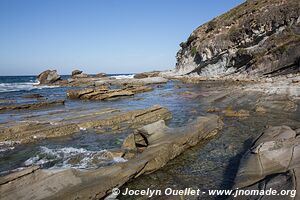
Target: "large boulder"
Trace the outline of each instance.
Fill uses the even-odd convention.
[[[271,188],[280,190],[287,189],[291,190],[296,189],[300,189],[298,181],[300,177],[299,171],[300,167],[300,138],[296,133],[296,132],[289,127],[285,126],[276,126],[268,129],[256,139],[253,145],[246,153],[241,160],[241,162],[235,181],[234,189],[237,188],[246,190],[263,188],[267,189]],[[253,199],[265,199],[263,200],[274,199],[274,196],[257,195],[250,198]],[[289,198],[292,196],[280,196],[280,199],[299,199],[299,195],[294,198]],[[246,197],[241,197],[238,199],[250,199]]]
[[[61,76],[58,74],[56,70],[47,70],[43,72],[38,75],[37,77],[41,85],[42,84],[52,84],[58,81],[59,80],[61,80]]]

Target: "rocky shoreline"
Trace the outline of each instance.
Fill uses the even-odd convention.
[[[299,36],[300,32],[300,3],[295,0],[248,0],[241,5],[197,28],[186,41],[180,44],[181,48],[177,54],[177,64],[174,70],[161,72],[155,71],[136,74],[131,78],[114,78],[102,73],[90,75],[78,69],[71,72],[70,78],[64,80],[56,70],[47,70],[38,75],[39,86],[56,86],[55,90],[21,94],[16,93],[12,98],[2,99],[0,106],[1,121],[0,126],[0,156],[5,159],[0,160],[0,199],[116,199],[129,199],[125,196],[112,194],[114,188],[123,191],[127,189],[164,188],[184,188],[250,190],[285,189],[293,191],[298,189],[299,170],[300,86]],[[272,196],[258,194],[250,197],[241,195],[238,199],[277,199]],[[233,198],[224,195],[220,197],[205,195],[201,197],[189,196],[192,200],[200,198],[208,199]],[[279,199],[300,199],[299,193],[292,196],[275,196]],[[160,196],[153,199],[182,199],[182,196]],[[139,199],[149,199],[146,195]]]
[[[201,98],[206,105],[202,105],[207,117],[200,117],[181,128],[168,128],[162,120],[169,120],[172,114],[169,110],[161,106],[155,106],[139,110],[133,110],[129,111],[111,108],[94,110],[84,114],[83,110],[74,111],[66,118],[64,113],[57,113],[41,118],[30,117],[28,121],[17,122],[13,121],[1,127],[1,140],[2,148],[11,148],[24,144],[36,143],[51,138],[59,138],[75,134],[81,131],[93,130],[100,134],[118,134],[125,131],[128,133],[120,148],[107,150],[105,156],[106,162],[118,158],[126,159],[126,163],[116,163],[106,167],[97,169],[91,169],[86,172],[77,169],[59,170],[50,170],[35,165],[16,172],[11,172],[1,178],[1,193],[5,199],[11,199],[17,195],[22,199],[65,198],[75,198],[83,199],[87,198],[98,199],[109,195],[112,188],[121,186],[134,177],[154,172],[167,164],[169,160],[181,154],[185,149],[213,138],[223,125],[222,120],[249,120],[254,116],[265,117],[273,115],[277,116],[280,112],[295,113],[298,109],[298,89],[297,75],[289,78],[278,77],[271,82],[266,79],[258,81],[238,80],[204,80],[197,78],[192,81],[192,86],[201,86],[205,91],[192,90],[177,93],[178,97],[185,99],[196,99]],[[90,86],[85,83],[76,89],[67,89],[66,94],[66,100],[81,100],[95,102],[104,100],[108,101],[115,100],[119,101],[125,97],[140,93],[155,92],[162,83],[151,84],[138,82],[123,80],[118,82],[115,86],[112,82],[96,86]],[[18,110],[23,109],[27,110],[36,109],[52,109],[44,102],[15,107]],[[191,84],[185,78],[171,77],[169,81],[176,80],[173,91],[178,90]],[[27,190],[32,190],[36,188],[31,195],[25,195]],[[104,185],[100,182],[111,180],[111,184]],[[119,170],[117,176],[109,173],[114,171]],[[14,109],[6,109],[2,112],[9,112]],[[246,108],[238,106],[246,103]],[[20,188],[12,193],[12,188]],[[109,89],[114,86],[121,89]],[[57,180],[62,183],[59,188]],[[269,133],[277,133],[275,129]],[[50,189],[51,193],[44,192]],[[213,113],[219,116],[212,115],[208,113]],[[237,176],[237,185],[239,175],[240,171]],[[120,82],[127,83],[119,85]]]

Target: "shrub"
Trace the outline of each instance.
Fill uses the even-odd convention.
[[[197,49],[194,45],[191,49],[191,55],[194,56],[197,54]]]

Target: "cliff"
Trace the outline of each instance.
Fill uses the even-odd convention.
[[[194,30],[186,42],[180,44],[181,48],[176,55],[177,63],[174,71],[176,75],[198,75],[206,77],[220,77],[229,76],[242,77],[255,76],[259,77],[264,76],[273,76],[298,72],[300,67],[300,0],[249,0],[244,3]]]

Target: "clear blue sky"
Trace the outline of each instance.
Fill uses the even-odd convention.
[[[170,69],[174,67],[176,62],[175,55],[179,48],[179,43],[186,40],[192,31],[198,26],[240,4],[244,0],[0,0],[0,75],[34,75],[48,68],[53,68],[58,70],[60,74],[69,74],[75,68],[81,69],[88,73],[104,72],[109,73],[123,73]]]

